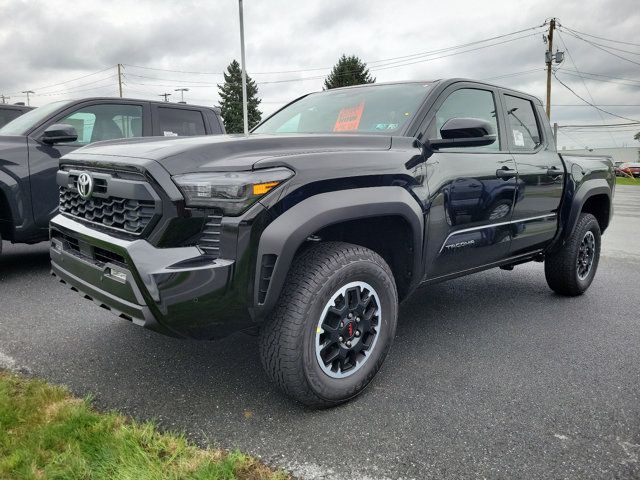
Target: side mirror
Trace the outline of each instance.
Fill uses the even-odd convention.
[[[67,124],[53,124],[46,128],[42,136],[41,141],[45,143],[50,144],[69,142],[73,142],[77,140],[78,136],[74,126]]]
[[[476,118],[451,118],[444,123],[440,130],[441,139],[433,139],[429,141],[431,149],[436,150],[440,148],[463,147],[484,146],[492,144],[496,141],[496,135],[492,125],[488,121]]]

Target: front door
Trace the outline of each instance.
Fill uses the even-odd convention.
[[[29,138],[29,160],[33,213],[36,224],[41,228],[48,228],[49,221],[57,211],[59,199],[59,194],[56,178],[60,157],[80,147],[97,141],[142,136],[142,105],[127,104],[99,103],[97,104],[86,104],[69,112],[62,113],[43,126],[33,138]],[[54,123],[64,123],[72,125],[76,130],[78,137],[76,142],[51,145],[40,142],[38,139],[44,129]]]
[[[500,130],[501,115],[496,97],[497,93],[491,88],[454,86],[443,94],[433,107],[434,112],[428,121],[425,136],[430,139],[439,138],[440,127],[450,118],[479,118],[492,123],[498,138],[494,144],[483,147],[461,147],[441,149],[433,154],[426,163],[426,176],[430,198],[425,249],[426,279],[433,279],[454,274],[502,260],[508,255],[511,238],[510,222],[513,211],[517,180],[516,166]]]

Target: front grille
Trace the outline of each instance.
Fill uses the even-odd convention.
[[[97,247],[93,247],[93,258],[98,262],[104,264],[108,263],[112,263],[117,264],[122,266],[126,266],[126,262],[124,257],[114,252]]]
[[[85,199],[76,192],[66,187],[60,187],[60,212],[95,223],[137,235],[141,234],[153,218],[155,211],[155,201],[136,200],[114,197],[101,198],[95,197]]]
[[[133,236],[142,236],[160,216],[161,210],[161,203],[160,199],[145,176],[138,172],[99,170],[63,167],[58,173],[59,197],[59,209],[61,213],[92,224]],[[93,188],[88,199],[78,193],[78,177],[84,173],[90,175],[93,182]]]
[[[119,254],[102,248],[90,245],[70,235],[65,234],[56,230],[52,230],[52,238],[60,242],[64,250],[78,257],[95,262],[99,265],[103,266],[108,263],[115,264],[125,267],[127,267],[125,258]]]
[[[222,215],[209,215],[203,231],[197,245],[207,254],[218,258],[220,254],[220,239],[222,231]]]

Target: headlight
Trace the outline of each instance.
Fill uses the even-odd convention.
[[[286,168],[275,168],[254,171],[240,172],[215,172],[186,174],[172,177],[184,195],[187,206],[198,207],[221,208],[226,215],[239,215],[260,198],[292,176],[294,172]]]

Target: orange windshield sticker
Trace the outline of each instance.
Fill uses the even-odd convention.
[[[358,129],[364,108],[364,102],[361,103],[353,107],[347,107],[340,110],[333,131],[336,132],[342,132],[355,131]]]

